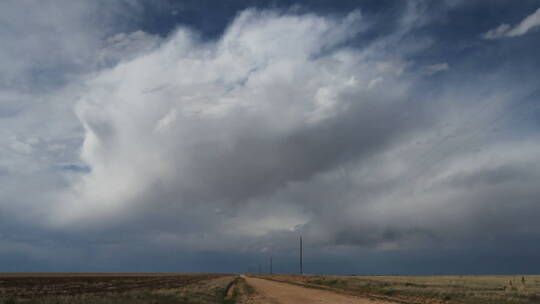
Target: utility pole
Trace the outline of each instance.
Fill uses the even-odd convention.
[[[300,236],[300,274],[303,275],[303,260],[302,243],[302,236]]]
[[[259,263],[259,276],[261,273],[261,263]]]
[[[270,257],[270,274],[273,274],[272,265],[272,257]]]

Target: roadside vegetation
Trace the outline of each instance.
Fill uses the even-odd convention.
[[[227,290],[227,293],[225,297],[224,304],[238,304],[247,302],[251,296],[255,294],[254,288],[246,283],[245,279],[241,277],[237,277],[234,281],[232,281]]]
[[[540,304],[540,275],[482,276],[360,276],[284,275],[265,275],[259,277],[280,281],[287,282],[311,288],[329,289],[341,293],[367,297],[375,299],[388,300],[403,303],[451,303],[474,304]]]

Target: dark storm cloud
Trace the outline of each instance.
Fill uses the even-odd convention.
[[[254,2],[230,1],[212,2],[128,1],[97,7],[79,4],[47,6],[41,14],[25,3],[8,7],[14,12],[29,10],[35,21],[30,26],[2,17],[12,30],[1,35],[12,42],[17,35],[30,36],[0,53],[0,62],[15,79],[2,78],[0,121],[4,127],[0,176],[2,227],[0,257],[16,266],[7,270],[180,271],[242,271],[272,254],[284,272],[292,270],[298,234],[303,234],[309,254],[306,260],[312,272],[400,273],[487,272],[501,261],[510,260],[499,272],[521,271],[532,258],[540,231],[535,216],[539,211],[540,147],[535,113],[538,109],[538,64],[536,50],[540,41],[532,23],[539,2],[447,1],[344,1],[332,6],[326,1],[299,3],[278,0],[269,6]],[[62,49],[57,55],[41,57],[33,42]],[[45,30],[51,11],[70,12],[50,25],[61,35]],[[484,39],[487,32],[509,23],[499,39]],[[514,261],[508,240],[516,240],[523,263]],[[107,21],[90,30],[95,14],[104,13]],[[20,50],[31,50],[19,61],[9,59]],[[360,258],[375,266],[356,264]]]
[[[190,161],[192,167],[187,168],[188,175],[195,179],[205,190],[195,190],[204,195],[203,199],[226,199],[235,202],[271,193],[283,187],[288,183],[307,180],[317,173],[329,170],[354,159],[365,158],[378,151],[400,136],[406,136],[411,129],[420,128],[425,117],[416,114],[414,122],[411,118],[412,113],[406,109],[399,109],[400,105],[395,105],[396,101],[390,100],[379,100],[374,95],[361,104],[354,104],[342,115],[313,126],[305,126],[288,134],[277,135],[257,126],[254,120],[251,128],[241,131],[239,138],[228,150],[222,151],[212,143],[199,147],[197,152]]]

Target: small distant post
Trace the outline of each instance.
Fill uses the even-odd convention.
[[[261,269],[261,263],[259,263],[259,275],[262,274]]]
[[[270,274],[274,273],[273,272],[272,265],[272,257],[270,257]]]
[[[303,257],[302,240],[302,236],[300,236],[300,274],[303,275]]]

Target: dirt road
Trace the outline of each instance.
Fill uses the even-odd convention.
[[[276,282],[263,279],[245,277],[247,284],[251,285],[257,292],[258,296],[251,299],[250,304],[264,304],[268,303],[275,304],[300,304],[321,303],[344,304],[388,304],[388,302],[379,301],[338,294],[329,291],[302,287],[285,283]]]

